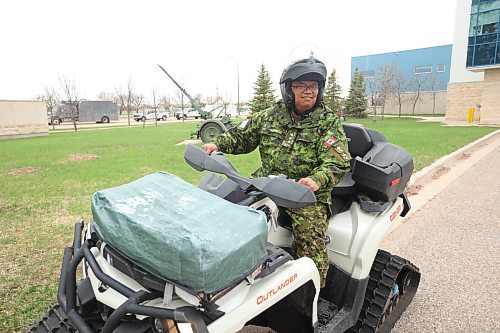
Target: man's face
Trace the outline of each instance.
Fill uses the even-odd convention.
[[[311,109],[315,104],[317,99],[319,88],[318,82],[314,81],[293,81],[291,85],[292,86],[292,90],[295,96],[295,105],[296,109],[299,113],[303,113]]]

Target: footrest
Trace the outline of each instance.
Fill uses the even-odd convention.
[[[318,301],[317,312],[318,310],[318,318],[319,324],[323,326],[329,323],[335,316],[338,312],[338,309],[336,305],[328,301],[321,298],[319,298]]]
[[[374,201],[369,197],[367,195],[359,194],[356,199],[360,205],[360,207],[363,211],[370,212],[382,212],[393,203],[389,201]]]

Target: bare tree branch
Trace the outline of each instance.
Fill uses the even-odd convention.
[[[438,91],[440,87],[440,83],[435,73],[431,73],[427,78],[427,80],[425,84],[428,90],[431,92],[433,100],[433,106],[432,113],[435,114],[436,102],[436,96]]]
[[[52,119],[52,112],[55,106],[57,106],[60,102],[60,98],[54,88],[45,86],[43,88],[43,94],[36,97],[35,99],[41,101],[45,101],[48,115],[50,114],[50,115]],[[53,128],[54,130],[55,128],[55,123],[51,121]]]
[[[380,96],[382,107],[381,113],[382,119],[384,118],[386,102],[388,98],[394,91],[394,79],[398,70],[395,65],[387,65],[381,67],[377,69],[377,74],[379,82]]]
[[[420,100],[423,86],[424,83],[420,75],[414,75],[414,76],[411,82],[411,87],[412,87],[411,91],[413,92],[411,98],[410,96],[410,100],[412,103],[412,115],[415,115],[415,109],[418,102]]]
[[[70,78],[66,76],[61,77],[58,73],[59,84],[60,83],[63,94],[66,100],[65,102],[70,108],[71,117],[74,127],[75,131],[77,131],[76,119],[77,117],[78,96],[79,92],[74,77]]]
[[[394,95],[398,104],[398,116],[401,117],[402,109],[402,105],[406,100],[406,94],[405,94],[408,90],[408,81],[405,75],[398,70],[394,75],[393,84],[394,89],[393,92]]]

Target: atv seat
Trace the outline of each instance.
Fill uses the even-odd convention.
[[[343,124],[343,128],[347,137],[349,152],[352,157],[351,164],[351,169],[353,168],[354,162],[356,157],[363,157],[374,147],[374,142],[387,142],[384,136],[378,132],[363,127],[358,125],[350,124]],[[332,192],[332,200],[334,195],[338,195],[342,196],[349,195],[354,195],[356,192],[356,184],[352,177],[352,173],[350,170],[334,188]]]
[[[351,164],[351,169],[352,170],[355,157],[363,157],[374,147],[374,139],[380,142],[386,141],[385,137],[381,134],[372,130],[363,127],[359,125],[349,124],[343,124],[343,128],[348,141],[349,152],[352,157]],[[332,190],[332,202],[331,207],[332,215],[340,213],[348,209],[353,200],[351,199],[357,192],[356,182],[353,179],[353,174],[350,170]]]
[[[353,158],[353,159],[358,156],[361,157],[365,156],[368,151],[373,147],[375,142],[385,142],[387,141],[384,136],[380,133],[370,129],[368,129],[359,125],[351,124],[343,124],[343,128],[345,133],[348,140],[348,144],[349,152]]]
[[[332,191],[332,210],[333,214],[345,211],[348,207],[345,203],[352,202],[352,198],[357,198],[361,196],[368,197],[371,201],[383,203],[393,200],[404,192],[405,187],[411,176],[413,169],[413,159],[403,148],[390,144],[380,132],[354,124],[342,124],[348,141],[348,146],[351,157],[351,171],[347,173]]]

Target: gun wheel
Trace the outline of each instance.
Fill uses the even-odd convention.
[[[223,132],[222,128],[217,124],[215,123],[208,123],[204,125],[203,126],[200,131],[200,137],[204,144],[212,141],[218,136],[222,134]]]

